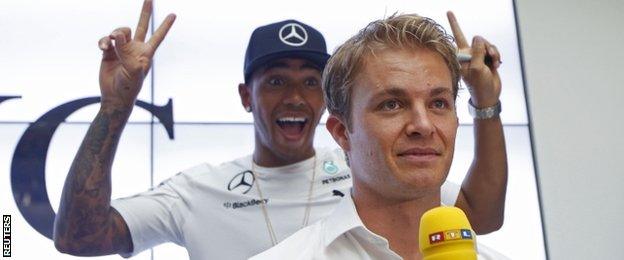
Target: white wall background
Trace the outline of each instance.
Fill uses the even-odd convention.
[[[542,196],[543,210],[550,259],[624,259],[624,247],[621,242],[624,229],[624,116],[624,95],[622,77],[624,70],[624,52],[622,46],[624,39],[624,0],[596,0],[592,1],[572,0],[525,0],[516,2],[523,50],[534,141]]]

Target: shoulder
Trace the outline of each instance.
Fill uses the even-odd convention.
[[[251,164],[251,157],[252,156],[248,155],[243,157],[237,158],[231,161],[226,162],[216,165],[212,165],[207,163],[203,163],[186,169],[179,173],[179,175],[183,175],[185,179],[186,178],[192,179],[196,179],[204,177],[217,177],[221,175],[239,171],[242,169],[248,169]]]
[[[167,179],[161,182],[154,190],[162,189],[166,190],[170,190],[183,196],[186,192],[192,194],[199,191],[216,190],[226,190],[228,182],[238,175],[244,173],[249,166],[245,165],[250,163],[250,156],[246,156],[227,162],[222,163],[218,165],[213,165],[206,163],[199,164],[186,169]]]
[[[345,154],[343,150],[339,148],[334,148],[323,147],[319,148],[316,148],[317,154],[318,157],[322,159],[331,159],[345,163],[346,163]]]

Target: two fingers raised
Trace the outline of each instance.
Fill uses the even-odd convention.
[[[112,50],[113,40],[114,42],[114,46],[118,48],[133,40],[131,36],[132,33],[129,27],[116,28],[110,35],[99,40],[98,45],[101,50],[106,51]],[[146,37],[149,26],[149,22],[152,11],[152,0],[146,0],[143,4],[139,21],[135,32],[134,39],[135,41],[144,42]],[[147,43],[149,51],[152,55],[165,37],[175,20],[176,16],[173,14],[169,14],[152,36]]]

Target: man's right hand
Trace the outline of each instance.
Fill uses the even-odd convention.
[[[91,256],[124,253],[129,253],[134,249],[129,229],[124,219],[111,205],[111,171],[116,150],[124,127],[131,112],[145,76],[149,71],[154,53],[175,20],[175,16],[170,14],[149,40],[145,42],[152,6],[151,0],[145,0],[134,39],[129,28],[120,28],[115,30],[108,36],[101,39],[99,45],[103,52],[100,74],[100,85],[102,94],[101,109],[93,121],[73,161],[64,185],[58,212],[55,219],[54,235],[55,247],[61,252],[77,255]]]
[[[108,36],[103,37],[99,42],[99,47],[103,52],[99,79],[102,98],[102,107],[108,107],[120,109],[132,109],[135,101],[141,88],[143,81],[151,66],[152,58],[156,50],[173,24],[176,16],[170,13],[152,36],[146,43],[145,40],[149,24],[149,20],[152,12],[152,0],[145,0],[143,6],[138,24],[133,39],[130,27],[124,27],[115,30]]]

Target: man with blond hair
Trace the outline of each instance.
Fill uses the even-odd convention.
[[[346,153],[353,174],[353,189],[327,218],[299,231],[276,246],[251,259],[421,259],[418,237],[420,219],[423,213],[441,204],[440,188],[446,179],[452,162],[458,119],[455,105],[460,77],[463,70],[466,83],[473,89],[487,84],[501,87],[497,71],[500,56],[495,47],[480,37],[474,37],[470,61],[460,65],[452,38],[433,20],[412,14],[394,16],[373,22],[339,47],[329,60],[323,75],[323,89],[330,116],[327,122],[327,127],[334,139]],[[500,259],[504,257],[483,247],[480,259]],[[468,46],[461,35],[457,42],[462,47]],[[486,64],[486,57],[494,62]]]

